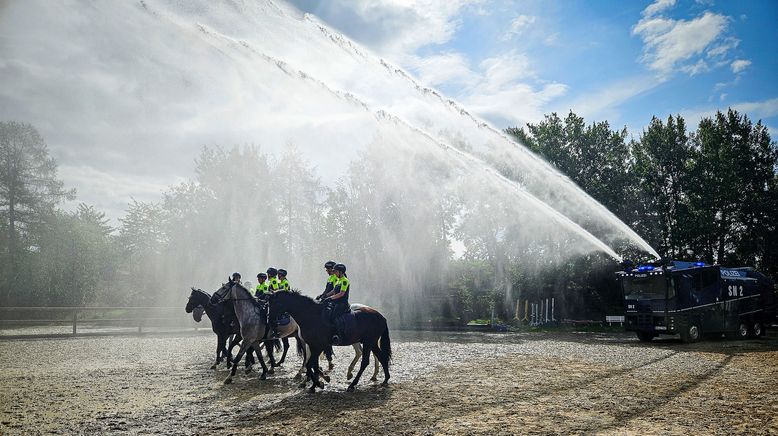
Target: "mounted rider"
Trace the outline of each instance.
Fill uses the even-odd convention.
[[[278,273],[277,268],[269,267],[266,272],[269,278],[268,283],[270,293],[274,293],[280,289],[280,282],[277,277]]]
[[[259,300],[267,300],[270,294],[269,287],[269,283],[268,285],[267,278],[268,278],[266,273],[261,272],[257,275],[258,283],[255,289],[255,297]]]
[[[336,264],[333,268],[334,274],[337,278],[334,288],[331,292],[325,295],[324,302],[328,304],[329,318],[329,322],[334,328],[334,333],[331,340],[334,345],[339,345],[344,335],[343,326],[341,322],[341,316],[350,310],[350,306],[348,301],[350,290],[350,283],[346,273],[346,266],[343,264]]]
[[[270,295],[283,289],[282,288],[281,281],[277,277],[279,271],[283,271],[285,276],[286,271],[282,269],[278,270],[270,266],[267,270],[267,274],[269,277],[268,284]],[[271,338],[278,338],[278,319],[269,319],[268,324],[272,327]]]
[[[286,277],[287,277],[287,271],[284,269],[280,268],[276,271],[278,272],[279,284],[279,290],[282,291],[290,291],[290,284]]]
[[[334,287],[338,280],[337,276],[334,273],[334,269],[333,269],[337,262],[332,261],[328,261],[324,264],[324,268],[328,276],[325,286],[324,292],[315,298],[320,301],[333,292]]]
[[[233,284],[241,284],[241,273],[235,272],[228,280],[227,284],[213,294],[210,300],[211,304],[225,304],[224,300],[229,292]],[[233,309],[225,307],[222,316],[222,320],[225,325],[232,325],[237,322]]]

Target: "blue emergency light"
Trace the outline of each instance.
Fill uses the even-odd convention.
[[[637,268],[638,272],[652,271],[654,270],[654,266],[646,265],[642,265],[644,266],[640,266]]]

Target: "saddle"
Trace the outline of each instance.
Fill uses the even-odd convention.
[[[289,314],[285,313],[278,317],[277,324],[279,327],[288,325],[290,322],[291,318]]]
[[[339,343],[334,345],[348,345],[357,342],[358,338],[356,336],[356,313],[350,310],[335,318],[334,322],[335,326],[335,330],[339,338]]]

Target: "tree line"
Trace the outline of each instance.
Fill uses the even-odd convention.
[[[541,256],[518,257],[496,245],[510,243],[513,230],[497,228],[481,213],[467,214],[457,193],[430,198],[421,196],[424,186],[397,185],[390,160],[366,152],[349,165],[346,175],[328,186],[321,181],[316,170],[292,144],[274,156],[257,147],[204,147],[195,162],[194,178],[171,188],[156,202],[131,201],[123,216],[113,223],[92,206],[81,204],[74,210],[62,210],[62,201],[75,199],[75,192],[64,187],[44,141],[32,125],[16,122],[0,122],[0,247],[1,262],[0,301],[4,306],[35,305],[179,305],[192,284],[210,292],[236,268],[249,280],[268,265],[289,269],[291,282],[307,290],[323,284],[322,262],[331,259],[346,262],[369,303],[386,307],[400,323],[487,317],[493,307],[501,317],[511,317],[515,299],[557,298],[558,317],[590,318],[619,309],[619,297],[612,274],[618,266],[598,253],[557,259],[554,263]],[[628,139],[627,129],[613,130],[606,121],[590,123],[571,112],[564,120],[556,114],[506,132],[549,161],[641,235],[664,256],[734,265],[753,265],[775,278],[778,273],[776,233],[778,202],[778,152],[765,126],[731,110],[702,120],[695,131],[688,131],[683,117],[654,118],[638,139]],[[535,241],[517,249],[536,253],[563,251],[560,241]],[[465,246],[460,254],[451,249],[453,239]],[[500,241],[493,236],[501,232],[508,235]]]

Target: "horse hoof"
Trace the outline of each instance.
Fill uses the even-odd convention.
[[[307,391],[312,394],[315,393],[315,386],[313,386]]]
[[[355,387],[354,386],[350,386],[347,388],[347,392],[353,392],[355,391]]]
[[[389,382],[385,381],[381,383],[381,386],[384,387],[388,387],[388,383]]]
[[[229,369],[233,366],[229,363],[227,363],[226,368]]]
[[[271,375],[274,374],[274,370],[275,369],[271,368],[266,372]]]
[[[351,380],[353,378],[353,374],[352,373],[348,373],[347,376],[347,380]]]
[[[300,380],[302,379],[302,375],[298,373],[293,379],[294,380]]]
[[[373,377],[369,380],[372,382],[376,382],[377,381],[377,377]]]
[[[226,384],[230,384],[232,381],[232,379],[230,378],[226,378],[228,379],[225,379],[223,383]]]
[[[304,389],[306,388],[306,383],[300,383],[298,386],[299,388]]]
[[[267,378],[266,374],[264,373],[258,378],[261,380],[266,380]]]
[[[252,368],[248,367],[250,368],[246,368],[245,370],[245,374],[250,374],[252,372]]]
[[[330,377],[327,375],[322,375],[322,378],[328,383],[330,383]]]
[[[215,364],[210,367],[211,370],[215,370],[217,367],[217,365]]]

